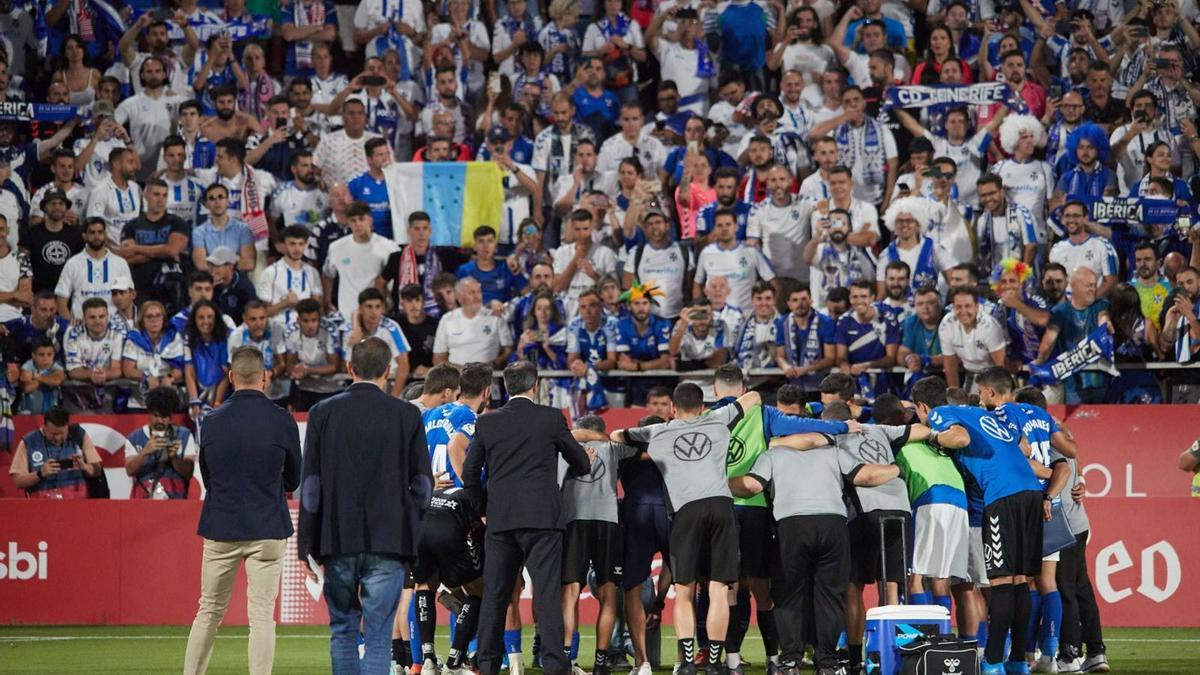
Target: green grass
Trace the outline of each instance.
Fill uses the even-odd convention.
[[[40,674],[177,673],[181,670],[188,627],[138,626],[107,627],[69,626],[65,627],[0,627],[0,673]],[[1200,629],[1156,629],[1108,629],[1105,633],[1110,661],[1114,672],[1142,675],[1200,673]],[[319,627],[288,627],[279,629],[274,672],[286,675],[329,674],[328,633]],[[209,672],[215,675],[246,673],[246,627],[231,627],[220,632]],[[756,666],[747,672],[762,673],[762,645],[753,626],[742,653]],[[592,643],[588,629],[582,643],[580,663],[590,670]],[[439,630],[439,654],[446,653],[444,629]],[[669,637],[664,630],[664,656],[671,652]],[[525,652],[530,651],[529,628],[526,628]]]

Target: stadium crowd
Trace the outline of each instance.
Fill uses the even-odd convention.
[[[0,29],[0,235],[0,294],[9,409],[26,413],[139,409],[156,385],[177,387],[193,417],[224,400],[229,352],[244,343],[260,346],[275,380],[269,395],[302,410],[344,386],[348,345],[373,334],[394,346],[394,392],[437,363],[535,361],[541,368],[571,372],[553,381],[551,400],[581,412],[642,401],[656,379],[609,377],[611,371],[707,370],[729,361],[811,389],[833,370],[857,377],[861,394],[903,393],[917,376],[941,372],[956,387],[993,364],[1019,370],[1051,361],[1107,323],[1116,363],[1193,362],[1200,347],[1200,231],[1191,228],[1197,141],[1197,6],[1172,0],[1103,4],[912,2],[620,2],[363,2],[352,12],[320,0],[287,3],[180,1],[173,7],[88,1],[12,4]],[[384,172],[389,163],[473,160],[497,162],[504,171],[503,217],[470,233],[472,249],[431,245],[431,232],[445,227],[418,210],[395,224]],[[1200,400],[1194,371],[1074,370],[1046,392],[1052,402],[1140,402]],[[1100,217],[1093,202],[1128,195],[1139,219]],[[940,85],[923,103],[896,85]]]
[[[420,377],[422,405],[470,420],[490,396],[491,369],[526,360],[550,372],[548,401],[581,413],[658,401],[661,420],[699,404],[669,387],[682,378],[711,402],[724,398],[719,372],[735,363],[778,406],[843,401],[852,420],[864,400],[881,409],[903,397],[936,434],[992,422],[931,415],[947,394],[918,384],[940,374],[952,392],[1004,407],[1018,389],[1000,373],[1024,374],[1074,350],[1106,326],[1117,365],[1194,364],[1200,351],[1200,230],[1193,227],[1199,146],[1196,119],[1200,8],[1177,0],[1093,3],[860,0],[840,3],[731,0],[435,2],[368,0],[346,9],[322,0],[147,3],[11,0],[0,18],[0,309],[5,363],[4,413],[46,414],[50,445],[67,443],[67,413],[148,409],[153,420],[131,450],[131,475],[143,475],[143,455],[168,452],[138,496],[185,495],[195,443],[170,417],[183,410],[197,418],[229,396],[229,357],[239,346],[256,346],[273,378],[268,396],[301,411],[343,389],[354,346],[374,336],[391,348],[391,393]],[[505,175],[502,219],[470,232],[471,249],[431,244],[437,216],[418,211],[395,223],[385,170],[391,163],[494,161]],[[1020,389],[1023,403],[1200,402],[1200,371],[1074,368],[1041,389]],[[461,466],[466,424],[426,419],[428,427],[451,430],[434,451],[434,470],[447,474]],[[993,593],[991,611],[1034,618],[1023,593]],[[1042,648],[1049,664],[1083,667],[1078,632],[1070,651]],[[483,364],[468,394],[442,364]],[[951,574],[940,569],[911,591],[946,597]],[[27,488],[38,490],[44,469],[13,463]],[[1137,209],[1115,219],[1096,206],[1112,199]],[[973,594],[957,604],[977,620],[986,613]],[[1087,643],[1091,668],[1103,667],[1103,645]],[[1058,595],[1042,571],[1033,596]],[[85,447],[82,474],[98,469]],[[832,664],[826,633],[817,656]]]

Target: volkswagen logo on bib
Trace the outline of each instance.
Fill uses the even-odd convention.
[[[698,432],[691,432],[680,435],[673,444],[673,451],[675,456],[682,461],[698,461],[703,459],[712,451],[712,440],[705,434]]]
[[[592,462],[589,474],[575,477],[575,480],[586,483],[593,483],[598,481],[606,475],[606,465],[602,458],[598,457]]]

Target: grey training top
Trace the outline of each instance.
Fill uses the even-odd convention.
[[[776,521],[795,516],[818,515],[838,515],[846,518],[847,512],[843,498],[843,482],[852,480],[863,464],[848,453],[840,450],[835,446],[828,445],[803,451],[781,446],[771,448],[757,459],[748,476],[762,484],[771,504],[773,516]]]
[[[713,497],[733,498],[727,483],[726,464],[732,429],[742,417],[744,412],[737,402],[690,419],[680,420],[626,430],[625,437],[628,442],[646,447],[651,459],[662,474],[670,509],[674,512],[681,509],[690,502]]]
[[[591,464],[591,472],[587,475],[567,478],[562,489],[562,505],[565,522],[569,523],[576,520],[591,520],[618,523],[617,489],[618,475],[617,466],[620,461],[633,456],[640,451],[635,447],[606,441],[592,441],[584,445],[596,451],[596,457]]]
[[[835,440],[837,447],[860,463],[895,464],[895,450],[901,447],[908,441],[909,428],[905,426],[862,425],[862,432],[837,436]],[[895,478],[880,486],[874,487],[854,487],[853,493],[855,509],[859,515],[880,510],[910,512],[910,504],[905,483],[899,478]]]
[[[1071,478],[1061,492],[1061,499],[1062,509],[1072,532],[1077,536],[1090,530],[1090,523],[1084,505],[1076,501],[1071,495],[1072,490],[1078,482],[1077,463],[1075,459],[1064,458],[1068,464]]]

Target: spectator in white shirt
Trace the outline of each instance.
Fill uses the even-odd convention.
[[[8,240],[8,232],[10,228],[6,217],[0,216],[0,323],[22,318],[22,310],[32,304],[33,296],[32,284],[33,270],[30,260],[26,254],[10,246]]]
[[[140,185],[135,181],[140,165],[139,155],[130,148],[118,148],[113,150],[109,156],[110,171],[108,176],[93,185],[89,194],[86,214],[88,218],[99,217],[107,222],[108,245],[114,249],[119,248],[124,227],[129,222],[137,218],[141,211],[142,199]]]
[[[617,258],[611,249],[594,243],[592,233],[595,225],[592,214],[585,210],[577,209],[571,213],[570,224],[574,242],[561,245],[553,251],[552,255],[555,278],[551,289],[562,298],[568,317],[575,317],[579,293],[592,287],[602,276],[616,274]]]
[[[364,103],[356,99],[348,99],[341,106],[342,129],[322,136],[314,152],[314,162],[327,185],[347,182],[354,177],[368,170],[365,151],[365,143],[372,138],[379,138],[378,134],[366,131],[367,113]]]
[[[1061,219],[1067,231],[1068,237],[1055,243],[1051,249],[1049,256],[1050,261],[1063,265],[1069,278],[1079,267],[1086,267],[1092,270],[1100,281],[1097,291],[1097,297],[1106,298],[1117,284],[1119,264],[1117,254],[1110,240],[1092,235],[1086,230],[1089,213],[1088,208],[1082,201],[1070,200],[1063,206]]]
[[[960,369],[967,375],[977,374],[992,366],[1004,366],[1007,343],[1006,328],[988,313],[980,312],[977,291],[970,287],[959,286],[950,291],[952,312],[943,317],[938,329],[939,339],[943,355],[943,365],[948,386],[963,386],[964,382]]]
[[[93,297],[86,300],[83,304],[82,312],[83,322],[69,329],[64,339],[65,368],[70,379],[90,384],[77,389],[78,402],[91,409],[104,409],[105,399],[99,391],[107,382],[120,378],[122,373],[122,356],[124,337],[110,325],[108,306],[103,298]]]
[[[448,362],[459,365],[478,362],[489,363],[498,368],[503,366],[512,352],[513,340],[510,328],[501,316],[484,310],[482,302],[482,289],[478,281],[471,277],[462,277],[455,285],[455,294],[460,307],[441,316],[434,341],[433,360],[435,365]]]
[[[399,247],[392,241],[374,233],[370,207],[363,202],[355,201],[346,206],[345,214],[351,233],[335,241],[330,245],[323,272],[323,297],[339,311],[345,320],[350,321],[358,305],[358,296],[364,289],[381,286],[380,275],[386,262],[391,254],[398,251]],[[336,297],[333,292],[335,281],[337,285]]]
[[[132,279],[131,271],[125,260],[111,252],[108,247],[107,223],[101,218],[88,218],[84,226],[85,249],[67,260],[55,290],[58,301],[58,314],[68,320],[82,318],[84,300],[95,297],[103,299],[112,312],[111,294],[112,282],[119,278]]]
[[[281,237],[285,255],[268,267],[258,276],[257,295],[267,306],[267,315],[271,318],[272,332],[282,337],[286,327],[296,319],[295,308],[301,301],[310,298],[320,299],[323,293],[320,276],[315,268],[303,262],[303,254],[308,241],[309,231],[301,225],[292,225],[284,229]]]

